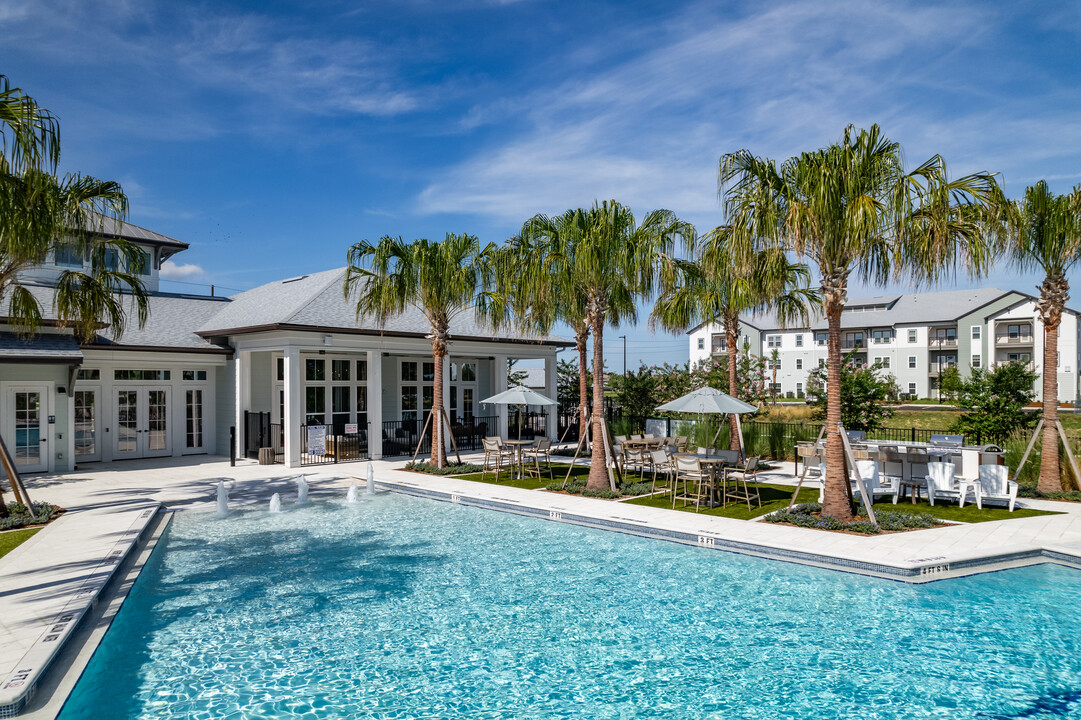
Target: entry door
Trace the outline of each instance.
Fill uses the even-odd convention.
[[[48,470],[47,417],[46,401],[48,386],[42,385],[10,386],[7,392],[5,417],[3,426],[5,430],[5,441],[19,471],[26,472],[43,472]]]
[[[163,456],[171,454],[171,446],[169,422],[170,387],[144,387],[122,386],[115,389],[115,407],[116,427],[114,457],[118,459]]]
[[[101,456],[101,417],[99,407],[100,392],[98,388],[82,388],[74,390],[75,421],[74,452],[76,463],[100,460]]]

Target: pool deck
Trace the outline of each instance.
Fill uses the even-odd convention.
[[[296,495],[295,476],[305,474],[314,500],[327,493],[343,494],[351,481],[363,485],[365,462],[292,469],[240,461],[232,468],[224,458],[204,457],[99,463],[70,474],[27,477],[26,482],[31,498],[67,507],[67,513],[0,560],[0,719],[15,712],[44,707],[49,698],[31,698],[38,678],[97,602],[123,560],[137,548],[161,510],[212,510],[218,480],[227,482],[232,504],[266,504],[273,493],[280,493],[286,507]],[[535,517],[674,541],[713,550],[723,550],[909,582],[923,582],[1046,562],[1081,568],[1081,504],[1024,499],[1024,506],[1058,511],[1064,514],[942,527],[890,535],[860,536],[738,520],[401,471],[404,460],[374,461],[376,488]],[[762,478],[766,482],[793,484],[790,463]],[[54,712],[36,711],[34,717],[52,717]]]

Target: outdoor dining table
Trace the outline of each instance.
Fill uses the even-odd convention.
[[[503,440],[504,444],[511,447],[515,454],[515,462],[518,469],[518,474],[517,479],[522,480],[524,477],[524,471],[523,454],[524,448],[534,444],[534,440],[520,440]]]
[[[725,489],[727,460],[719,457],[712,457],[696,453],[677,453],[676,456],[688,458],[697,458],[704,472],[708,472],[709,495],[707,501],[707,507],[716,507],[718,503],[716,498],[718,489],[717,476],[721,478],[720,496],[720,503],[722,507],[726,505],[726,494]]]

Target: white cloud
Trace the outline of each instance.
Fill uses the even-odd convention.
[[[1035,88],[1028,97],[1014,97],[966,70],[969,55],[985,47],[1009,19],[963,2],[929,6],[905,2],[886,5],[872,0],[755,6],[744,16],[710,2],[693,6],[671,21],[651,29],[647,42],[633,35],[641,28],[609,33],[610,45],[568,60],[559,86],[494,99],[467,110],[459,124],[464,131],[489,125],[515,128],[472,156],[440,172],[416,199],[419,211],[427,213],[473,213],[520,221],[537,211],[554,212],[613,196],[639,212],[663,206],[706,226],[720,220],[715,178],[720,154],[744,148],[779,160],[835,141],[848,123],[864,127],[876,122],[918,162],[935,153],[943,153],[955,173],[990,170],[1017,177],[1029,162],[1081,147],[1073,89]],[[1034,115],[1030,96],[1039,93],[1057,112]],[[641,53],[627,52],[627,47],[645,47]],[[1069,172],[1052,166],[1043,172]]]
[[[171,260],[166,260],[162,265],[159,274],[162,279],[175,280],[180,280],[187,279],[204,275],[205,271],[201,266],[194,264],[181,264],[175,263]]]

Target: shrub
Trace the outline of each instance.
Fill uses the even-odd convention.
[[[856,366],[852,363],[853,351],[841,362],[841,420],[846,430],[860,430],[871,432],[883,426],[895,411],[888,403],[896,402],[898,391],[893,376],[889,374],[880,375],[881,367],[877,364],[869,366]],[[824,420],[826,412],[826,391],[827,367],[814,368],[808,377],[807,394],[815,399],[807,402],[815,407],[814,420]]]
[[[969,378],[961,382],[956,394],[956,401],[962,412],[952,429],[966,435],[980,434],[984,442],[994,438],[1004,438],[1019,430],[1030,428],[1038,421],[1038,414],[1025,412],[1024,408],[1035,396],[1033,385],[1038,376],[1029,362],[1006,362],[990,370],[974,368]]]
[[[428,462],[421,462],[413,463],[411,462],[406,464],[404,469],[419,472],[442,476],[479,473],[483,470],[482,466],[469,463],[448,463],[448,465],[441,469]]]
[[[866,511],[862,507],[855,521],[844,523],[830,516],[820,516],[821,506],[817,503],[809,503],[789,509],[787,508],[771,513],[764,518],[767,522],[792,524],[801,527],[838,531],[851,531],[866,534],[876,534],[882,531],[895,531],[919,528],[926,528],[941,524],[941,521],[928,514],[897,511],[882,511],[876,512],[877,527],[867,519]]]
[[[24,504],[14,502],[6,504],[10,517],[0,519],[0,530],[15,529],[31,525],[48,523],[58,515],[63,509],[58,506],[41,502],[33,502],[33,518]]]

